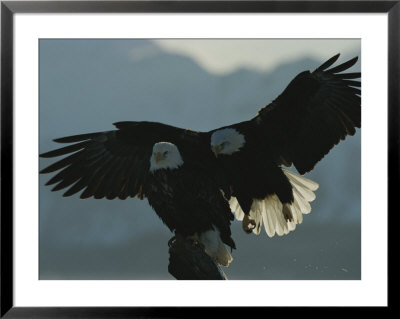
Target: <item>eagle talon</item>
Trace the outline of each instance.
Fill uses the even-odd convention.
[[[252,232],[256,227],[256,222],[247,215],[245,215],[243,219],[242,226],[243,230],[248,234],[252,233]]]
[[[199,247],[204,248],[204,246],[200,241],[196,233],[195,235],[189,236],[186,237],[187,240],[191,242],[192,246],[201,246]]]
[[[201,242],[197,241],[193,241],[193,246],[199,247],[204,249],[205,247]]]

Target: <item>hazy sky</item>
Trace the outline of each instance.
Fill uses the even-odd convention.
[[[344,55],[352,53],[360,49],[360,39],[338,39],[334,40],[314,39],[273,39],[269,40],[263,39],[246,40],[231,39],[207,39],[201,40],[197,39],[191,40],[170,39],[166,40],[163,39],[154,41],[164,50],[172,53],[179,53],[191,57],[204,68],[210,72],[219,74],[228,73],[237,68],[244,67],[257,70],[270,71],[278,65],[285,63],[295,58],[298,59],[304,57],[313,57],[319,59],[325,59],[338,53]]]

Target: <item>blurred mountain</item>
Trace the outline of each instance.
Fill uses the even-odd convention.
[[[252,118],[260,108],[273,100],[300,71],[317,68],[322,61],[305,58],[280,66],[268,73],[244,69],[222,76],[207,72],[194,61],[186,57],[165,53],[150,40],[40,40],[40,153],[58,147],[51,139],[76,134],[113,129],[112,123],[119,121],[157,121],[195,130],[207,130]],[[172,235],[144,200],[133,199],[112,201],[61,197],[62,192],[53,193],[44,184],[51,176],[40,176],[40,279],[172,279],[167,272],[168,256],[166,242]],[[259,236],[245,236],[240,229],[240,223],[235,222],[233,229],[238,248],[234,253],[234,262],[229,269],[234,279],[307,279],[315,275],[315,279],[360,279],[361,161],[361,135],[359,130],[355,137],[349,137],[333,149],[307,176],[320,184],[311,214],[306,216],[297,230],[285,237],[268,238],[264,233]],[[317,273],[308,269],[306,248],[317,245],[315,241],[320,243],[319,247],[327,258],[326,264],[317,265],[318,259],[309,258],[311,264],[321,271]],[[257,260],[264,260],[258,255],[265,250],[265,257],[272,256],[276,263],[274,272],[268,272],[262,267],[257,271],[247,267]],[[292,256],[285,268],[279,267],[279,256],[284,256]],[[40,159],[40,169],[50,164],[52,160]],[[339,257],[340,265],[331,263]],[[303,263],[300,268],[293,258]]]

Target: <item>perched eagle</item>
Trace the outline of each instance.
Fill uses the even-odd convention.
[[[168,142],[159,142],[154,145],[150,161],[149,175],[143,186],[143,195],[147,197],[149,203],[172,232],[201,243],[204,247],[206,253],[215,259],[220,265],[228,266],[232,259],[231,255],[224,244],[235,249],[235,244],[231,237],[230,223],[233,218],[229,205],[219,188],[214,176],[208,175],[208,171],[199,161],[184,161],[176,145]]]
[[[361,106],[360,73],[341,73],[355,64],[357,57],[337,66],[330,68],[338,59],[339,53],[312,72],[306,71],[297,75],[277,98],[259,111],[253,119],[207,132],[197,132],[155,122],[115,122],[116,130],[78,135],[55,139],[59,143],[74,143],[67,146],[42,154],[42,158],[69,155],[40,171],[45,174],[60,170],[46,185],[56,184],[52,191],[67,188],[64,197],[80,192],[80,198],[113,198],[147,197],[151,205],[169,228],[188,235],[199,234],[219,234],[218,240],[234,248],[229,229],[230,221],[227,215],[227,201],[238,219],[243,221],[243,227],[246,232],[259,234],[262,224],[269,236],[286,234],[302,221],[302,215],[311,211],[310,203],[314,198],[318,184],[302,176],[311,170],[331,149],[348,135],[354,135],[361,126]],[[281,168],[293,164],[300,174]],[[165,166],[158,160],[156,165],[156,156],[165,156]]]

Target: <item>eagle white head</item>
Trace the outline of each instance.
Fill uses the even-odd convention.
[[[226,128],[224,129],[218,130],[213,133],[211,137],[211,148],[214,153],[216,157],[220,154],[230,155],[240,150],[244,146],[245,142],[245,138],[243,134],[239,133],[236,129],[230,128]]]
[[[175,169],[179,167],[183,164],[183,160],[178,149],[176,145],[168,142],[160,142],[154,144],[153,149],[152,155],[150,159],[150,171],[152,172],[159,169]]]

